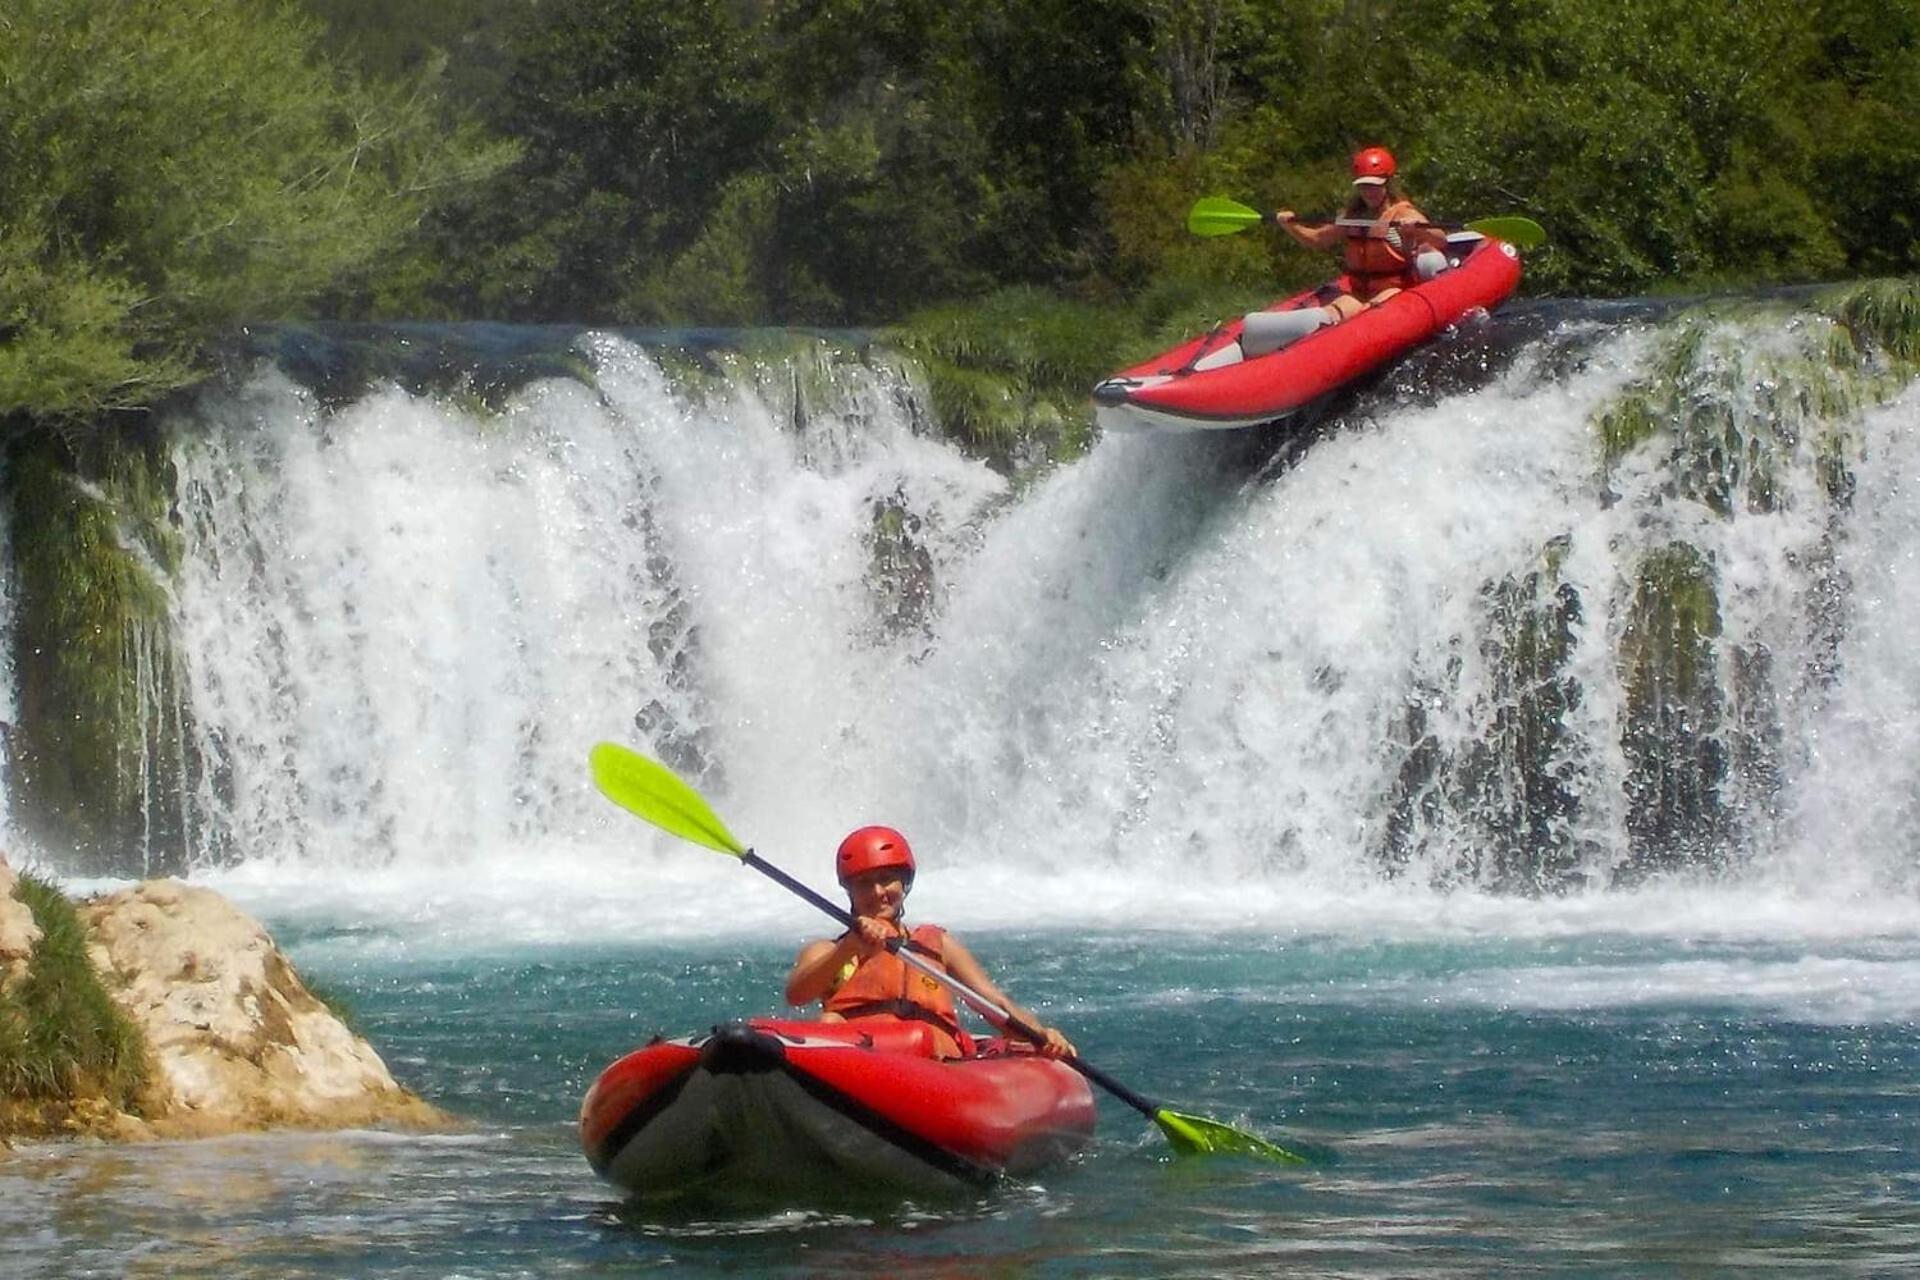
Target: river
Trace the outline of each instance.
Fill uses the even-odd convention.
[[[1109,437],[1076,461],[1009,480],[928,433],[917,386],[886,359],[746,355],[695,377],[631,336],[586,335],[572,354],[592,375],[531,381],[499,408],[383,385],[331,400],[269,366],[187,411],[174,446],[185,557],[170,590],[190,728],[192,872],[267,921],[304,973],[346,1000],[402,1080],[471,1125],[455,1136],[289,1135],[119,1148],[27,1145],[0,1159],[0,1261],[10,1274],[436,1275],[807,1274],[1126,1276],[1892,1272],[1920,1246],[1914,1083],[1920,1059],[1920,915],[1913,820],[1920,797],[1920,445],[1915,392],[1815,412],[1780,386],[1822,322],[1791,313],[1696,321],[1539,307],[1346,400],[1302,448],[1283,438]],[[728,859],[655,833],[592,793],[584,753],[605,738],[668,758],[761,854],[824,887],[833,842],[866,821],[900,826],[921,851],[912,915],[954,927],[1016,996],[1071,1032],[1087,1057],[1142,1092],[1310,1150],[1308,1169],[1176,1158],[1132,1110],[1106,1102],[1096,1147],[1074,1164],[961,1204],[832,1204],[749,1212],[624,1206],[579,1157],[571,1123],[595,1071],[648,1036],[774,1009],[783,966],[823,922]],[[1697,564],[1713,595],[1705,649],[1673,648],[1650,713],[1635,638],[1686,608],[1648,606],[1650,562]],[[1611,457],[1597,446],[1595,420],[1660,374],[1685,324],[1695,351],[1669,437]]]

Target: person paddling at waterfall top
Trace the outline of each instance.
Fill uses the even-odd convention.
[[[911,940],[917,953],[1045,1036],[1038,1050],[1049,1058],[1074,1055],[1074,1046],[1057,1030],[1047,1027],[1001,992],[972,954],[955,938],[933,924],[909,929],[904,922],[904,905],[913,883],[916,867],[911,848],[899,831],[881,825],[854,830],[838,846],[835,871],[848,896],[856,927],[836,939],[810,942],[799,953],[787,979],[785,996],[792,1006],[822,1001],[822,1021],[840,1022],[869,1017],[907,1018],[927,1022],[933,1030],[936,1057],[968,1057],[974,1046],[960,1023],[949,988],[911,967],[885,948],[894,936]]]
[[[1275,221],[1302,244],[1315,249],[1343,248],[1345,270],[1353,291],[1338,296],[1326,307],[1328,324],[1347,319],[1445,270],[1445,233],[1436,227],[1396,188],[1394,157],[1383,147],[1369,147],[1354,155],[1352,196],[1334,224],[1302,226],[1292,210],[1277,211]]]
[[[1291,209],[1277,210],[1272,219],[1299,242],[1314,249],[1342,248],[1349,289],[1323,306],[1250,313],[1245,319],[1241,341],[1195,363],[1198,370],[1272,352],[1322,327],[1340,323],[1447,269],[1446,235],[1400,192],[1394,180],[1397,165],[1389,150],[1378,146],[1361,149],[1352,159],[1352,195],[1334,223],[1303,225]]]

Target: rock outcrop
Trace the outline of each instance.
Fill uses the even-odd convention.
[[[0,991],[5,991],[25,975],[35,944],[41,939],[41,931],[30,908],[14,895],[17,876],[4,857],[0,855]]]
[[[151,1054],[152,1088],[145,1121],[157,1136],[194,1136],[275,1127],[331,1128],[365,1126],[444,1127],[449,1118],[397,1084],[375,1051],[308,990],[260,925],[210,889],[159,879],[79,905],[80,916],[90,930],[90,954],[114,1000],[143,1032]]]

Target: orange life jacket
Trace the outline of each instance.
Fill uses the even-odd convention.
[[[1346,273],[1350,279],[1355,296],[1364,300],[1387,289],[1412,287],[1420,282],[1414,269],[1411,256],[1366,228],[1350,227],[1344,244]],[[1408,201],[1400,200],[1385,207],[1380,216],[1389,220],[1411,219],[1424,222],[1425,216]]]
[[[959,1024],[954,1001],[947,987],[911,967],[888,950],[855,961],[850,972],[844,974],[823,1002],[823,1010],[850,1019],[881,1016],[926,1021],[934,1032],[936,1056],[944,1058],[971,1056],[973,1040]],[[936,926],[923,924],[907,934],[923,957],[944,969],[945,931]]]

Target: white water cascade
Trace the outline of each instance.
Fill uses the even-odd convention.
[[[271,370],[204,408],[174,446],[186,556],[175,590],[177,639],[205,771],[191,805],[206,875],[277,908],[369,898],[463,936],[579,937],[796,927],[808,910],[709,853],[656,834],[591,791],[584,756],[603,737],[663,756],[694,780],[740,837],[820,885],[837,836],[868,820],[901,826],[922,852],[921,911],[950,922],[1312,929],[1346,921],[1593,927],[1911,929],[1920,785],[1920,459],[1916,394],[1851,416],[1856,496],[1839,524],[1819,495],[1813,433],[1780,442],[1773,510],[1729,519],[1679,492],[1658,449],[1603,469],[1593,423],[1648,367],[1660,330],[1631,326],[1536,344],[1487,385],[1420,406],[1376,395],[1274,475],[1247,465],[1244,440],[1121,436],[1018,487],[921,428],[911,385],[886,365],[822,364],[800,413],[800,375],[762,369],[691,390],[639,346],[604,335],[580,343],[594,380],[533,383],[500,413],[387,387],[335,409]],[[1736,766],[1721,798],[1741,816],[1737,851],[1705,886],[1602,891],[1632,846],[1620,647],[1642,561],[1679,538],[1701,551],[1719,586],[1717,662],[1767,655],[1765,707],[1730,706],[1729,723],[1760,724],[1772,786],[1766,795]],[[1410,705],[1437,754],[1467,753],[1503,714],[1491,584],[1524,579],[1545,564],[1577,598],[1563,672],[1578,692],[1561,716],[1550,774],[1569,800],[1556,837],[1575,864],[1545,902],[1484,891],[1485,815],[1408,777]],[[904,521],[921,605],[903,621],[875,572],[877,510]],[[1812,625],[1823,583],[1846,583],[1837,646]],[[1731,335],[1733,350],[1797,340],[1772,331]]]

